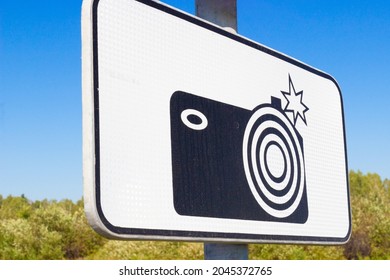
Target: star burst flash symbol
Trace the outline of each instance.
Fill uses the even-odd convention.
[[[303,95],[303,91],[296,92],[296,91],[291,78],[289,74],[289,92],[287,92],[281,91],[281,92],[288,102],[285,108],[285,112],[289,112],[293,113],[294,124],[295,126],[298,118],[299,116],[307,126],[305,115],[305,114],[309,109],[302,101]]]

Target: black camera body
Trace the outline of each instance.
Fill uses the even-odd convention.
[[[180,91],[172,94],[170,103],[173,190],[175,211],[180,215],[234,219],[296,223],[305,223],[308,218],[308,209],[302,137],[289,120],[282,108],[280,99],[272,97],[270,104],[261,104],[252,111]]]

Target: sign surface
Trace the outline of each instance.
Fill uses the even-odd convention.
[[[342,243],[348,240],[351,229],[351,221],[343,109],[340,88],[331,76],[278,52],[175,9],[150,0],[89,0],[83,2],[83,167],[85,208],[89,222],[95,230],[111,238],[240,242],[307,243]]]

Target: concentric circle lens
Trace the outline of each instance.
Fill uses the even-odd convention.
[[[304,167],[302,145],[295,129],[285,115],[278,110],[270,106],[264,106],[255,111],[252,115],[248,123],[244,134],[243,147],[243,157],[245,174],[251,191],[256,200],[263,209],[269,214],[278,218],[284,218],[290,216],[297,208],[301,200],[304,187]]]

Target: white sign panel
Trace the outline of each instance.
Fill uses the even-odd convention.
[[[85,207],[90,224],[99,232],[111,238],[243,242],[343,243],[350,237],[351,223],[343,109],[340,88],[331,76],[285,55],[199,19],[157,2],[148,0],[90,0],[83,3],[83,154]]]

